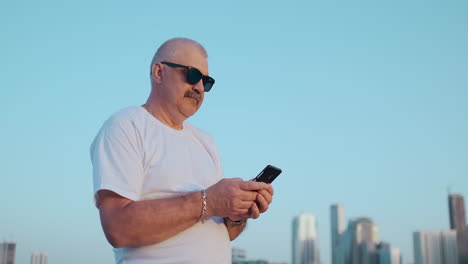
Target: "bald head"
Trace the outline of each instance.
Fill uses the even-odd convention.
[[[152,60],[151,66],[152,65],[157,62],[164,61],[168,61],[170,62],[177,58],[181,52],[185,49],[189,48],[193,48],[198,49],[201,54],[206,58],[208,57],[207,53],[204,47],[199,43],[193,40],[186,38],[174,38],[168,40],[161,45],[156,52]]]
[[[175,38],[167,41],[161,45],[154,55],[151,65],[151,92],[147,102],[156,113],[160,113],[160,118],[165,119],[170,126],[175,125],[173,128],[180,129],[182,122],[194,114],[202,104],[204,98],[205,78],[209,78],[207,54],[205,49],[197,42],[193,40],[184,38]]]

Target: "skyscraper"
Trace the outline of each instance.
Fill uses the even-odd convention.
[[[48,264],[48,257],[47,253],[40,253],[36,252],[31,255],[31,264]]]
[[[400,250],[397,248],[393,248],[387,243],[380,243],[378,246],[378,259],[379,259],[378,263],[381,264],[402,264]]]
[[[374,224],[370,218],[364,217],[351,219],[348,224],[346,231],[341,236],[339,243],[334,252],[336,264],[377,264],[378,260],[377,250],[377,246],[379,243],[378,227]]]
[[[466,225],[466,218],[464,200],[463,196],[458,194],[450,194],[448,198],[449,208],[449,212],[450,228],[456,231],[458,252],[458,258],[460,264],[468,264],[468,229]]]
[[[345,231],[344,208],[342,204],[335,204],[330,207],[331,227],[331,246],[332,260],[332,264],[339,264],[338,255],[338,247],[343,234]]]
[[[459,235],[457,231],[457,239],[459,254],[459,264],[468,264],[468,228],[461,232]]]
[[[450,194],[448,198],[449,205],[449,209],[450,227],[451,229],[459,231],[462,231],[466,229],[466,219],[465,210],[464,199],[462,195],[456,194]]]
[[[318,247],[317,238],[317,225],[314,216],[310,214],[304,213],[294,218],[292,226],[292,264],[318,264],[320,263]]]
[[[0,243],[0,264],[13,264],[15,263],[16,243],[4,242],[5,243]]]
[[[370,218],[364,217],[354,219],[350,220],[348,225],[348,229],[351,240],[350,256],[351,264],[377,264],[377,250],[376,246],[379,242],[378,227],[374,224]]]
[[[415,260],[415,264],[458,264],[456,231],[452,230],[447,231],[418,231],[413,233],[414,255]]]
[[[351,219],[346,227],[344,223],[344,207],[340,204],[335,204],[330,207],[331,225],[332,264],[367,264],[388,263],[390,264],[401,263],[401,257],[398,249],[390,247],[388,243],[379,242],[379,230],[377,225],[368,217],[362,217]]]

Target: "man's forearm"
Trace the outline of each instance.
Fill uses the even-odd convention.
[[[155,244],[163,241],[179,233],[192,226],[200,220],[202,205],[202,201],[200,192],[195,192],[183,196],[168,198],[131,202],[120,208],[113,208],[104,210],[100,210],[102,224],[107,237],[110,243],[115,247],[140,246]]]
[[[107,238],[113,247],[142,246],[159,243],[181,232],[197,223],[202,216],[203,202],[201,192],[195,192],[177,197],[140,201],[132,201],[108,190],[101,190],[98,194],[98,206],[100,213],[102,225]],[[204,217],[210,217],[214,216],[225,217],[229,216],[237,219],[258,218],[259,212],[255,202],[259,191],[268,189],[268,185],[260,182],[245,181],[237,179],[223,179],[206,189],[206,205]],[[240,226],[234,227],[228,227],[231,240],[237,237],[244,228]]]

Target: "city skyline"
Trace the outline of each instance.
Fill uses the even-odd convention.
[[[210,133],[218,146],[225,177],[249,180],[254,177],[269,163],[284,171],[273,183],[275,194],[269,210],[258,219],[250,220],[244,233],[232,242],[233,246],[247,249],[252,259],[269,259],[281,262],[291,262],[291,220],[302,212],[312,212],[318,224],[318,246],[323,264],[331,263],[330,204],[345,204],[347,216],[370,216],[379,227],[379,238],[399,248],[405,263],[413,258],[412,233],[416,230],[443,230],[449,228],[446,187],[468,198],[468,74],[468,2],[455,0],[439,1],[285,1],[202,1],[195,3],[167,1],[37,1],[3,1],[0,10],[1,56],[0,69],[0,112],[1,166],[0,240],[16,242],[16,261],[29,264],[32,251],[47,252],[51,262],[73,264],[89,263],[110,264],[114,262],[113,252],[103,233],[93,201],[92,174],[89,147],[98,130],[110,115],[127,106],[144,104],[150,90],[149,67],[154,52],[161,43],[172,37],[189,37],[204,45],[208,53],[209,73],[216,81],[197,114],[187,121]],[[75,252],[77,247],[87,254]]]
[[[346,226],[344,204],[332,204],[330,208],[332,264],[403,264],[400,248],[391,247],[388,242],[382,242],[379,238],[379,228],[367,217],[355,217],[350,219]],[[464,195],[448,193],[448,206],[449,230],[419,230],[413,232],[414,264],[465,264],[464,260],[459,260],[458,255],[460,248],[457,232],[467,230],[464,200]],[[321,264],[319,254],[317,236],[318,232],[316,219],[311,213],[302,213],[292,219],[292,242],[291,249],[293,258],[291,263]],[[266,258],[254,260],[247,258],[246,249],[232,247],[232,263],[241,264],[268,264],[273,263]],[[0,264],[15,264],[16,242],[2,242],[0,246]],[[31,256],[31,264],[48,264],[48,253],[33,252]]]
[[[379,240],[379,228],[367,217],[353,217],[346,225],[344,204],[332,204],[330,208],[332,264],[403,264],[400,248],[391,247],[389,243]],[[419,230],[413,232],[414,264],[465,264],[463,252],[458,258],[459,251],[467,248],[460,244],[458,232],[462,231],[462,239],[467,228],[464,199],[463,195],[448,192],[448,206],[449,230]],[[291,264],[300,263],[320,264],[317,236],[318,232],[316,218],[309,213],[302,213],[292,219],[292,242],[291,249],[293,258]],[[233,247],[232,251],[233,263],[240,264],[248,263],[263,264],[280,263],[269,261],[267,257],[255,260],[249,259],[245,249]],[[16,255],[16,242],[4,242],[0,246],[0,264],[14,264]],[[34,252],[31,256],[31,264],[48,264],[48,253]],[[284,264],[289,262],[280,262]]]

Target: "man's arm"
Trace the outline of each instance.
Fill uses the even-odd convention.
[[[256,202],[252,204],[252,206],[249,211],[249,218],[256,219],[260,216],[260,214],[265,212],[269,209],[269,204],[271,204],[274,191],[270,184],[267,189],[259,191],[256,198]],[[225,218],[224,222],[227,228],[229,235],[231,241],[235,239],[242,233],[245,228],[247,224],[247,218],[231,219],[230,217],[229,220],[234,221],[246,221],[241,225],[232,223]]]
[[[131,246],[144,246],[159,243],[185,230],[200,221],[202,206],[201,192],[195,192],[176,197],[141,201],[133,201],[125,198],[109,190],[101,190],[98,194],[98,206],[100,213],[102,227],[107,238],[111,245],[117,248]],[[263,183],[247,182],[237,179],[223,179],[206,190],[207,200],[206,217],[215,216],[237,218],[249,218],[249,210],[257,198],[257,191],[268,189],[268,185]]]

